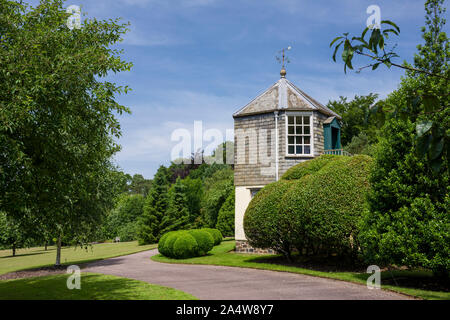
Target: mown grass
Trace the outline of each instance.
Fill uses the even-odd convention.
[[[61,259],[61,264],[78,264],[135,253],[156,248],[157,244],[141,246],[136,242],[108,243],[96,244],[86,249],[70,247],[62,248]],[[43,247],[36,247],[38,248],[22,249],[18,250],[15,257],[12,256],[11,250],[0,250],[0,275],[11,272],[35,268],[45,267],[54,265],[56,257],[56,247],[49,247],[47,252]]]
[[[89,273],[82,273],[81,278],[81,289],[68,290],[66,283],[70,275],[66,274],[22,279],[14,280],[0,281],[0,300],[196,300],[197,298],[187,293],[171,288],[150,284],[140,281],[113,276]]]
[[[370,275],[366,273],[350,272],[326,272],[279,264],[275,263],[281,256],[275,255],[242,254],[231,252],[235,247],[235,241],[225,241],[218,246],[214,247],[212,251],[206,256],[180,260],[168,258],[160,254],[152,257],[152,260],[165,263],[192,264],[197,264],[240,267],[269,270],[285,272],[290,272],[314,276],[336,279],[366,285],[367,279]],[[396,271],[391,272],[382,272],[381,276],[382,282],[382,288],[424,299],[439,300],[450,300],[450,293],[446,292],[426,290],[389,285],[383,285],[383,279],[389,279],[393,276],[397,278],[404,277],[431,277],[431,273],[424,271]],[[273,263],[267,262],[273,259]]]

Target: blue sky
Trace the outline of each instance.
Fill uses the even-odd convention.
[[[116,157],[115,161],[124,171],[131,174],[140,173],[151,179],[159,165],[170,163],[171,148],[177,143],[170,140],[173,129],[182,128],[192,130],[194,121],[201,120],[205,129],[214,128],[222,130],[233,127],[232,113],[243,106],[279,79],[280,66],[274,58],[278,50],[289,45],[293,48],[289,53],[291,62],[287,69],[287,78],[323,104],[340,96],[364,95],[373,92],[383,97],[397,87],[403,72],[395,69],[380,68],[374,72],[366,70],[359,74],[351,72],[345,76],[342,63],[334,63],[331,59],[332,52],[328,45],[334,37],[346,31],[359,35],[367,23],[367,6],[374,4],[380,6],[382,19],[394,20],[401,28],[400,37],[396,38],[397,50],[401,57],[397,62],[411,61],[421,38],[420,27],[424,25],[424,1],[418,0],[343,0],[337,1],[309,0],[85,0],[68,0],[67,5],[80,5],[87,18],[106,19],[120,17],[131,23],[131,30],[118,47],[125,49],[125,59],[134,62],[133,71],[109,77],[116,82],[129,85],[133,90],[129,95],[117,97],[121,103],[131,108],[133,114],[120,117],[123,133],[120,143],[123,149]]]

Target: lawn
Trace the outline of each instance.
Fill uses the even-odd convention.
[[[62,248],[61,259],[61,264],[77,264],[125,255],[156,248],[156,244],[153,245],[139,246],[137,242],[122,242],[120,243],[105,243],[93,245],[87,249],[68,247]],[[49,247],[47,252],[43,247],[24,249],[18,250],[15,257],[12,257],[11,250],[0,250],[0,275],[11,272],[28,269],[51,266],[55,263],[56,251],[56,247]]]
[[[71,275],[66,274],[51,276],[39,277],[15,280],[0,281],[0,300],[196,300],[195,296],[171,288],[150,284],[140,281],[113,276],[89,273],[82,273],[81,278],[81,290],[75,289],[69,290],[66,285],[67,278]]]
[[[353,282],[365,285],[369,274],[365,273],[351,272],[326,272],[291,266],[274,263],[281,258],[279,255],[272,255],[242,254],[231,252],[235,247],[235,241],[224,241],[220,245],[213,248],[208,256],[177,260],[168,258],[159,254],[152,257],[152,260],[165,263],[195,264],[218,265],[223,266],[240,267],[269,270],[286,272],[290,272]],[[418,272],[406,271],[393,271],[392,273],[386,272],[382,272],[382,288],[406,294],[424,299],[441,299],[450,300],[450,292],[434,291],[402,287],[391,285],[383,285],[383,280],[391,279],[392,275],[396,278],[431,277],[431,273],[423,271]]]

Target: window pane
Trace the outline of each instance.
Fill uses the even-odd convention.
[[[302,123],[306,124],[310,124],[310,117],[303,117],[303,121],[305,121]]]
[[[304,146],[304,154],[310,154],[311,152],[311,147],[309,146]]]
[[[302,124],[302,117],[298,116],[296,118],[296,123],[297,125]]]
[[[294,117],[290,117],[292,116],[288,117],[288,124],[294,124]]]
[[[288,136],[288,143],[290,144],[294,144],[294,139],[295,137],[294,136],[290,136],[289,138]]]
[[[296,137],[296,144],[302,144],[302,137]]]
[[[294,134],[294,126],[289,126],[288,129],[288,134]]]
[[[305,126],[304,129],[304,134],[309,135],[310,133],[310,127],[309,126]]]
[[[309,137],[304,137],[304,144],[308,144],[309,146],[311,138],[308,136]]]
[[[289,146],[288,149],[288,153],[290,154],[294,154],[294,146]]]
[[[296,126],[296,134],[302,134],[302,127],[300,126]]]
[[[296,154],[302,154],[302,146],[296,146]]]

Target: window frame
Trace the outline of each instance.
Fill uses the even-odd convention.
[[[285,148],[286,148],[285,152],[285,156],[291,158],[314,158],[314,129],[313,116],[313,112],[286,112],[285,117]],[[309,135],[311,140],[310,143],[310,154],[289,154],[289,136],[293,136],[295,137],[302,136],[302,137],[306,135],[297,135],[295,132],[294,135],[289,135],[289,117],[297,117],[295,116],[309,117],[310,127],[310,133]],[[296,145],[296,143],[293,144]],[[304,146],[304,144],[301,145]]]

